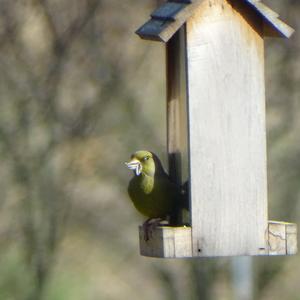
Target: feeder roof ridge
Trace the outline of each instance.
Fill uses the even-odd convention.
[[[195,10],[204,0],[168,0],[151,13],[151,18],[135,32],[143,39],[167,42],[179,29],[193,14]],[[278,14],[266,5],[260,0],[237,0],[243,2],[256,12],[259,17],[261,17],[266,26],[266,29],[264,33],[265,36],[273,36],[289,38],[293,34],[294,30],[280,19]]]

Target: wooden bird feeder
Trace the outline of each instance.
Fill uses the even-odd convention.
[[[264,70],[264,37],[290,37],[294,30],[279,19],[277,14],[259,0],[215,0],[173,1],[169,0],[156,9],[151,15],[151,19],[136,31],[142,39],[166,42],[167,86],[167,128],[170,175],[179,183],[189,178],[189,189],[191,226],[174,227],[162,226],[156,228],[148,241],[144,241],[142,229],[140,227],[140,252],[145,256],[173,258],[182,257],[209,257],[247,255],[289,255],[297,253],[296,224],[282,222],[268,221],[267,193],[265,91]]]

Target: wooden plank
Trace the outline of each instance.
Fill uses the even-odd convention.
[[[297,241],[297,226],[296,224],[288,223],[286,225],[286,248],[287,246],[286,253],[288,255],[293,255],[297,253],[298,252]]]
[[[268,230],[269,234],[268,238],[269,254],[270,255],[285,255],[286,253],[286,227],[284,223],[280,222],[269,222]]]
[[[202,256],[208,256],[202,253],[202,246],[199,244],[197,256],[193,254],[192,249],[191,237],[192,231],[191,227],[185,227],[187,226],[180,227],[158,226],[152,232],[149,241],[144,241],[144,232],[142,226],[139,227],[140,243],[140,253],[144,256],[166,258],[186,258]],[[297,253],[297,224],[274,221],[268,221],[268,228],[266,237],[268,246],[265,248],[261,248],[257,255],[268,255],[272,256],[285,255],[293,255]]]
[[[270,16],[275,18],[279,17],[279,14],[274,11],[260,1],[254,0],[246,0],[246,2],[248,2],[250,4],[261,13],[262,13],[263,16]]]
[[[166,42],[166,40],[165,40],[160,37],[160,33],[166,28],[168,28],[169,24],[173,22],[169,21],[165,21],[161,20],[151,19],[138,29],[136,32],[141,38],[149,40],[159,41]]]
[[[172,257],[174,257],[175,253],[174,245],[174,235],[173,231],[168,230],[161,227],[157,227],[151,231],[148,242],[145,239],[145,235],[144,230],[142,226],[140,226],[139,229],[140,252],[140,254],[144,256],[155,257],[166,257],[166,253]]]
[[[191,227],[179,227],[159,226],[153,229],[152,233],[149,240],[145,242],[144,236],[144,232],[142,226],[139,227],[140,245],[140,254],[144,256],[153,257],[176,258],[192,257],[191,236]]]
[[[162,41],[168,41],[177,31],[188,19],[194,12],[195,9],[201,4],[202,0],[193,2],[187,6],[179,12],[177,14],[175,18],[174,22],[171,23],[160,32],[159,36]]]
[[[264,34],[265,36],[276,37],[283,37],[287,38],[291,37],[295,30],[291,27],[279,19],[275,19],[269,18],[264,24]],[[272,26],[270,26],[268,25],[272,24]]]
[[[162,8],[158,8],[153,14],[153,18],[135,32],[142,38],[166,42],[167,42],[188,19],[193,16],[193,15],[198,8],[202,4],[204,0],[195,0],[189,4],[189,1],[170,1],[164,4]],[[251,9],[259,18],[259,19],[264,21],[264,36],[290,37],[295,30],[278,18],[278,14],[260,1],[250,0],[245,0],[245,1]],[[168,10],[175,4],[181,4],[185,6],[176,12],[167,14]],[[229,0],[230,4],[235,8],[239,6],[246,6],[241,0]],[[155,22],[159,21],[165,21],[167,20],[173,20],[164,26]],[[155,30],[152,30],[154,26]]]
[[[261,249],[266,248],[265,232],[267,231],[267,190],[266,157],[265,106],[264,70],[264,50],[263,40],[255,28],[249,26],[245,19],[224,0],[206,1],[197,10],[187,23],[187,55],[188,73],[190,162],[193,256],[213,256],[256,255],[261,254]]]
[[[179,29],[193,13],[195,8],[199,6],[203,0],[198,0],[190,4],[186,5],[184,9],[180,10],[176,15],[173,22],[169,22],[166,24],[151,23],[156,21],[165,22],[158,19],[152,19],[138,29],[136,32],[141,38],[145,39],[149,39],[159,41],[167,42]],[[155,27],[155,30],[151,30],[152,27]]]
[[[253,6],[264,20],[264,32],[265,36],[285,37],[288,38],[294,33],[294,29],[279,19],[279,15],[271,9],[266,5],[260,1],[248,0],[246,0],[249,4]]]
[[[273,255],[293,255],[297,253],[297,225],[292,223],[281,222],[275,221],[269,221],[268,232],[268,254],[272,256]]]

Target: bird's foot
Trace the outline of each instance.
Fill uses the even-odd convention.
[[[144,240],[147,241],[152,237],[152,233],[156,226],[157,226],[164,220],[161,218],[149,218],[143,223],[142,228],[143,226],[144,236]]]

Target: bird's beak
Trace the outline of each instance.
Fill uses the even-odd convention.
[[[141,161],[135,160],[131,160],[131,161],[127,163],[126,161],[125,163],[126,165],[129,169],[134,171],[137,176],[139,176],[141,174],[142,170],[142,166],[140,162]]]

